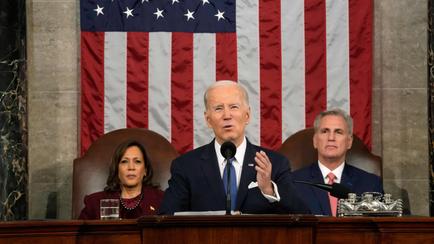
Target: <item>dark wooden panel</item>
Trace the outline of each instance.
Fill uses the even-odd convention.
[[[372,219],[381,234],[380,239],[382,243],[404,244],[413,243],[434,243],[434,218],[422,217],[404,217],[399,219],[393,218],[380,218]]]
[[[349,243],[353,244],[362,243],[421,243],[434,243],[434,218],[426,217],[374,217],[370,218],[364,217],[342,218],[323,217],[318,219],[317,229],[314,231],[316,243]]]
[[[312,227],[317,221],[316,217],[310,216],[269,215],[246,215],[244,216],[164,216],[157,224],[152,218],[146,217],[139,219],[139,225],[143,227],[143,243],[169,244],[174,242],[179,243],[250,243],[254,244],[271,243],[301,243],[313,243],[313,236]],[[153,240],[159,240],[154,242]]]
[[[324,217],[320,217],[317,225],[316,234],[316,243],[336,243],[355,244],[362,243],[366,244],[371,243],[378,243],[379,237],[376,227],[373,223],[371,218],[344,218]]]
[[[282,215],[245,215],[241,216],[149,216],[136,220],[104,221],[96,220],[84,221],[80,220],[64,221],[26,221],[0,222],[0,244],[7,243],[29,243],[33,244],[46,243],[123,243],[127,244],[152,243],[162,244],[169,243],[269,243],[342,243],[348,244],[371,243],[434,243],[434,218],[425,217],[379,218],[344,218]]]

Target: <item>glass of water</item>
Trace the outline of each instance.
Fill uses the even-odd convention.
[[[119,199],[101,199],[100,202],[100,219],[103,220],[112,220],[119,219]]]

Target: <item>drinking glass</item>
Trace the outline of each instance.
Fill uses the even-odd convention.
[[[101,199],[100,202],[100,219],[103,220],[110,220],[119,219],[119,199]]]

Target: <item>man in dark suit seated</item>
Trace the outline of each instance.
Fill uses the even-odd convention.
[[[217,211],[226,209],[226,193],[225,180],[221,179],[225,175],[226,161],[220,153],[221,145],[227,141],[233,142],[237,148],[235,156],[231,159],[233,167],[229,165],[231,172],[231,178],[235,193],[231,190],[233,195],[231,210],[246,213],[307,213],[308,209],[296,195],[290,172],[288,160],[283,156],[250,143],[245,136],[245,128],[250,119],[250,109],[247,92],[239,83],[231,81],[219,81],[211,85],[204,94],[205,110],[204,114],[208,127],[214,131],[215,139],[208,144],[191,151],[174,160],[171,167],[171,178],[160,208],[160,214],[171,214],[184,211]]]
[[[306,167],[293,172],[293,176],[294,180],[300,180],[315,183],[324,183],[329,184],[336,183],[340,183],[346,186],[352,193],[361,194],[365,192],[378,192],[383,193],[383,190],[381,178],[373,174],[369,173],[345,163],[346,152],[351,148],[353,139],[352,132],[353,125],[351,117],[345,112],[339,109],[334,109],[322,112],[315,118],[314,125],[314,130],[313,143],[318,152],[318,161]],[[325,191],[306,184],[295,183],[298,193],[309,207],[311,212],[318,215],[331,215],[336,216],[336,211],[337,199],[331,196]]]

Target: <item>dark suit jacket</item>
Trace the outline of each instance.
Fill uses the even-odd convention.
[[[157,212],[162,200],[164,193],[160,190],[156,188],[150,187],[143,187],[142,191],[143,197],[139,205],[136,209],[130,210],[125,209],[120,203],[119,216],[123,219],[133,219],[138,218],[144,215],[155,215]],[[120,192],[101,191],[87,195],[84,199],[85,206],[80,214],[79,219],[100,219],[100,199],[119,199],[120,196]]]
[[[383,193],[382,181],[380,177],[347,164],[345,164],[340,183],[347,187],[354,193],[359,195],[365,192],[378,192]],[[324,190],[308,185],[299,183],[295,183],[298,194],[309,207],[312,214],[321,215],[332,215],[329,202],[328,193]],[[306,181],[314,183],[324,183],[323,177],[317,162],[311,165],[293,172],[293,179]]]
[[[243,165],[239,187],[238,186],[236,209],[244,213],[307,213],[308,211],[301,200],[296,196],[294,187],[291,178],[288,160],[279,154],[256,146],[247,141],[247,145]],[[166,191],[164,197],[160,210],[160,214],[171,214],[182,211],[210,211],[225,210],[226,202],[226,197],[223,182],[220,173],[214,145],[214,140],[211,143],[184,154],[173,161],[171,167],[171,178],[169,181],[169,187]],[[256,174],[254,157],[256,152],[261,150],[265,151],[272,163],[272,174],[271,179],[277,184],[279,193],[281,198],[279,202],[271,203],[264,197],[258,187],[248,189],[248,185],[252,182],[256,182]]]

